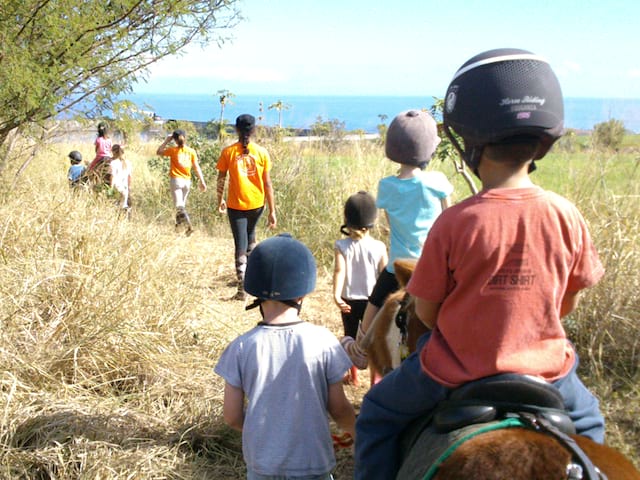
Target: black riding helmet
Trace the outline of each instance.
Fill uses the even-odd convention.
[[[78,151],[74,150],[69,153],[68,156],[71,160],[74,163],[78,163],[82,162],[82,154]]]
[[[377,214],[375,200],[372,195],[365,191],[359,191],[349,197],[345,203],[344,212],[345,225],[341,225],[341,232],[346,235],[350,233],[345,229],[350,228],[356,229],[371,228],[375,225]]]
[[[533,160],[542,158],[553,144],[563,133],[564,110],[562,92],[557,78],[546,60],[526,50],[506,48],[487,51],[474,56],[459,68],[447,89],[443,114],[444,130],[469,167],[476,173],[483,147],[490,143],[497,143],[510,138],[525,137],[537,138],[541,143]],[[463,138],[464,148],[459,144],[454,133]]]

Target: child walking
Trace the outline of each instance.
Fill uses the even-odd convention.
[[[124,147],[118,144],[112,146],[112,161],[110,162],[111,172],[111,186],[118,192],[119,196],[118,202],[121,208],[126,210],[130,208],[130,203],[129,199],[132,177],[132,168],[130,162],[124,157]]]
[[[227,425],[242,432],[243,453],[249,480],[288,479],[331,479],[331,471],[336,464],[328,416],[332,417],[340,428],[354,435],[355,413],[343,390],[342,377],[352,364],[335,337],[327,329],[301,320],[299,316],[303,298],[316,288],[316,263],[308,247],[284,234],[261,241],[249,256],[244,283],[245,290],[258,299],[247,309],[259,306],[263,319],[258,325],[232,342],[221,355],[214,371],[225,379],[223,415]]]
[[[384,210],[390,229],[390,239],[389,260],[386,267],[380,274],[369,298],[361,324],[357,334],[357,342],[350,336],[344,337],[341,341],[355,365],[361,369],[366,368],[368,363],[366,353],[357,343],[371,326],[372,321],[389,294],[397,290],[399,286],[395,276],[393,262],[400,258],[418,258],[423,244],[435,219],[448,206],[453,187],[444,174],[437,171],[424,171],[440,142],[435,121],[426,111],[410,110],[398,114],[390,124],[385,141],[385,152],[388,159],[401,165],[398,174],[384,178],[378,184],[377,207]],[[380,376],[379,372],[372,372],[374,382],[379,380]]]
[[[370,229],[374,226],[377,215],[375,200],[368,192],[360,191],[348,198],[344,207],[344,219],[345,223],[339,230],[348,237],[335,241],[334,252],[335,257],[334,264],[333,287],[334,301],[340,310],[345,336],[355,338],[367,304],[367,300],[381,271],[386,267],[388,260],[386,245],[382,242],[370,236]],[[356,366],[352,366],[347,380],[355,386],[359,385]]]
[[[399,465],[398,440],[401,433],[414,419],[428,414],[453,388],[477,379],[503,373],[528,374],[545,380],[558,388],[578,433],[601,443],[604,439],[604,423],[597,400],[577,377],[578,355],[567,337],[560,320],[577,306],[580,291],[597,283],[604,272],[582,216],[571,202],[534,184],[529,174],[534,168],[534,161],[542,158],[563,132],[563,103],[560,85],[548,62],[530,52],[517,49],[497,49],[474,56],[457,71],[447,91],[443,118],[445,130],[470,169],[482,180],[482,191],[445,211],[434,223],[407,289],[414,296],[416,314],[431,330],[420,338],[417,351],[365,395],[358,420],[355,454],[357,479],[394,478]],[[464,141],[460,146],[454,133]]]

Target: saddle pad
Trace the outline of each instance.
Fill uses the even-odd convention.
[[[421,480],[430,478],[437,470],[429,472],[431,466],[445,455],[453,452],[456,443],[472,437],[477,433],[489,430],[522,426],[522,423],[514,419],[495,421],[471,425],[446,433],[437,433],[432,425],[420,430],[424,423],[412,426],[405,434],[401,443],[404,459],[401,467],[395,480]]]

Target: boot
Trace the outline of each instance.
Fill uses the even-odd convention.
[[[233,299],[238,300],[242,300],[242,301],[246,300],[246,293],[244,290],[244,280],[242,276],[238,274],[237,285],[237,291],[233,298]]]

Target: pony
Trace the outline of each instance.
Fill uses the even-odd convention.
[[[552,386],[540,380],[518,375],[507,374],[465,385],[454,391],[443,408],[439,408],[433,416],[416,421],[404,434],[401,444],[404,459],[397,478],[401,480],[425,479],[442,480],[464,479],[487,480],[511,479],[516,480],[540,480],[554,478],[573,480],[640,480],[640,473],[629,459],[612,448],[575,434],[571,421],[565,413],[561,396]],[[393,263],[401,289],[389,296],[360,343],[367,351],[371,367],[384,374],[397,367],[404,357],[415,350],[417,339],[428,330],[415,315],[412,297],[404,290],[416,265],[416,260],[401,259]]]

